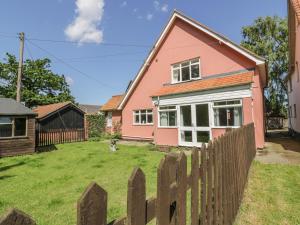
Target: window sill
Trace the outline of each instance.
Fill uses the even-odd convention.
[[[29,137],[27,136],[20,136],[16,137],[0,137],[0,140],[6,140],[19,139],[29,139]]]

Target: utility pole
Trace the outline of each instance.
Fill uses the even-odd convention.
[[[19,102],[21,101],[21,91],[22,75],[23,59],[24,46],[24,42],[25,36],[24,32],[21,32],[19,35],[20,42],[19,59],[18,73],[17,82],[17,86],[16,101]]]

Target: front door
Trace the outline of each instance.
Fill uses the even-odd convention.
[[[209,113],[209,103],[200,104],[195,104],[183,105],[179,106],[179,116],[180,114],[179,123],[179,145],[186,146],[201,146],[203,142],[206,143],[211,139],[211,133]]]

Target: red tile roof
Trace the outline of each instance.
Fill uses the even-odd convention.
[[[300,22],[300,0],[291,0],[291,3],[295,11],[296,16],[299,22]]]
[[[241,85],[252,83],[252,79],[254,75],[254,71],[247,71],[245,72],[241,72],[237,74],[223,76],[221,77],[216,77],[208,78],[201,80],[187,82],[183,83],[175,84],[171,84],[167,86],[162,87],[162,88],[151,96],[162,96],[169,95],[186,93],[200,91],[215,89]]]
[[[68,102],[57,103],[46,105],[41,106],[37,106],[33,111],[38,114],[37,118],[39,119],[44,117],[64,107],[69,104],[73,104],[72,103],[68,101]]]
[[[117,110],[118,107],[122,100],[124,96],[125,95],[114,95],[116,96],[112,96],[112,98],[107,101],[101,108],[100,110],[103,111],[108,111]]]

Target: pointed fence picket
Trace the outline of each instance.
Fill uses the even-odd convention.
[[[191,153],[191,171],[189,175],[187,173],[187,156],[182,152],[179,154],[171,153],[166,155],[160,162],[157,172],[157,196],[146,199],[146,176],[140,168],[135,168],[132,173],[128,181],[127,204],[127,216],[107,223],[107,202],[108,196],[107,192],[94,182],[89,185],[82,195],[77,204],[77,225],[146,225],[155,218],[157,225],[186,225],[187,217],[189,217],[192,225],[222,225],[233,224],[241,203],[245,186],[247,182],[248,172],[256,152],[254,134],[254,124],[249,124],[238,129],[228,132],[219,138],[199,148],[193,149]],[[13,209],[5,216],[0,221],[0,225],[35,225],[35,222],[27,215],[19,210]],[[191,190],[190,200],[191,208],[189,215],[187,211],[187,190]]]

